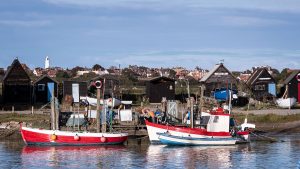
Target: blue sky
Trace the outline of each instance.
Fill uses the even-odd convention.
[[[50,56],[51,65],[67,68],[82,66],[91,67],[96,63],[105,67],[121,65],[122,68],[131,65],[139,65],[151,67],[167,67],[182,66],[192,70],[197,66],[206,69],[210,69],[223,58],[227,67],[232,70],[244,70],[256,66],[270,65],[280,70],[286,67],[300,69],[300,0],[268,0],[264,1],[258,0],[174,0],[170,1],[162,0],[28,0],[11,0],[0,3],[0,67],[7,68],[16,56],[30,67],[43,67],[45,57]]]

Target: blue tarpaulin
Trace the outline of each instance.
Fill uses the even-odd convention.
[[[229,99],[229,93],[230,89],[222,88],[221,89],[217,89],[214,93],[214,97],[215,99],[224,101]],[[232,89],[232,94],[237,94],[237,91],[233,90]]]

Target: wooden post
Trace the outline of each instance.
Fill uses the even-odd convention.
[[[90,121],[91,119],[91,105],[89,103],[88,107],[89,119]]]
[[[101,114],[100,109],[100,97],[101,93],[100,88],[97,88],[97,109],[96,120],[97,126],[96,124],[97,129],[97,133],[101,132],[100,131],[100,112]]]
[[[51,103],[51,129],[54,130],[55,130],[55,107],[54,98],[52,94]],[[53,95],[53,92],[52,93]]]
[[[106,132],[106,110],[107,112],[105,105],[106,107],[105,99],[104,101],[105,96],[104,98],[105,92],[105,83],[106,79],[104,77],[103,84],[103,107],[105,107],[101,110],[103,110],[101,118],[102,117],[103,118],[102,121],[101,126],[102,132]]]
[[[14,106],[12,106],[12,113],[14,113]]]
[[[200,113],[203,112],[204,104],[204,99],[203,101],[204,97],[203,99],[204,93],[204,85],[201,86],[200,97]]]
[[[190,127],[193,128],[194,128],[194,119],[193,106],[194,102],[193,104],[193,100],[190,96],[189,101],[190,99]]]
[[[55,106],[57,105],[58,107],[58,101],[54,96],[54,100],[55,114],[55,126],[56,130],[59,130],[59,109]]]
[[[77,120],[78,124],[77,122],[78,127],[77,125],[78,129],[79,132],[80,130],[80,125],[79,120],[80,122],[80,116],[78,115],[80,115],[79,111],[79,107],[80,105],[78,101],[77,106],[77,116],[78,114]]]
[[[34,114],[34,106],[32,106],[31,114]]]

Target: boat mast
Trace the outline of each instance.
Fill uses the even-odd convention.
[[[231,87],[229,91],[229,104],[228,108],[229,114],[231,114],[232,100],[232,84],[231,82]]]

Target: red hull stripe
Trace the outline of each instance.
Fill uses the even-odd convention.
[[[249,132],[247,131],[238,131],[237,134],[240,135],[249,135]]]
[[[105,137],[105,141],[101,142],[101,137],[97,137],[81,136],[80,135],[79,140],[75,140],[73,136],[56,135],[56,139],[52,141],[51,138],[51,134],[47,134],[30,131],[24,130],[21,129],[21,133],[24,141],[28,144],[41,144],[60,145],[94,145],[113,144],[120,144],[126,141],[128,136],[112,137]]]
[[[152,123],[146,120],[146,125],[149,126],[158,128],[168,130],[179,132],[193,134],[199,135],[214,136],[231,136],[229,132],[209,132],[205,129],[195,128],[183,127],[179,127],[164,125],[160,124]]]
[[[220,113],[222,112],[211,112],[212,115],[225,116],[230,116],[230,114]]]

